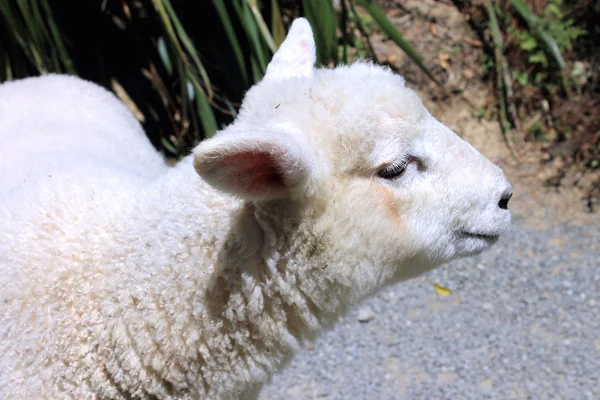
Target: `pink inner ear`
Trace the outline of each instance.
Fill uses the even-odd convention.
[[[268,153],[258,152],[249,152],[230,155],[223,160],[221,166],[231,173],[227,174],[237,189],[243,192],[254,194],[258,194],[280,190],[285,188],[285,184],[282,173],[276,169],[276,164],[272,157]]]

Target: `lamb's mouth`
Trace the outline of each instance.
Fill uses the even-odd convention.
[[[488,234],[472,232],[460,231],[459,235],[465,238],[471,238],[480,239],[488,241],[497,241],[500,236],[499,234],[493,235],[495,234]]]

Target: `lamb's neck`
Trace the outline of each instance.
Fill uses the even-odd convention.
[[[315,214],[315,210],[302,211],[286,200],[285,204],[275,203],[267,206],[261,205],[256,207],[254,215],[263,233],[264,242],[261,255],[262,267],[262,278],[260,285],[267,298],[277,298],[276,304],[281,308],[275,312],[280,312],[286,317],[283,322],[294,339],[300,342],[313,339],[321,331],[335,322],[348,306],[350,287],[339,279],[334,272],[335,267],[327,234],[316,227],[318,218]]]
[[[172,274],[187,271],[199,281],[191,287],[194,296],[202,296],[201,301],[209,301],[214,309],[221,309],[226,317],[231,319],[232,329],[238,332],[240,322],[249,321],[270,320],[264,324],[286,326],[287,332],[280,332],[286,347],[295,347],[298,342],[310,339],[323,327],[332,323],[346,306],[343,301],[348,298],[348,287],[335,280],[328,252],[327,238],[314,229],[314,215],[304,215],[290,203],[255,206],[215,190],[200,179],[193,169],[192,160],[188,157],[156,184],[150,203],[158,209],[144,212],[147,220],[151,214],[156,222],[151,235],[162,240],[156,247],[161,254],[154,257],[160,259],[169,253],[174,256],[176,263],[169,259]],[[276,314],[280,318],[276,322],[272,320]],[[170,278],[178,281],[178,275]],[[271,325],[264,328],[272,331]]]
[[[246,390],[252,382],[260,382],[290,357],[302,342],[313,339],[320,330],[334,321],[344,306],[342,299],[346,298],[346,288],[331,279],[323,253],[327,244],[322,237],[317,237],[304,216],[282,212],[276,204],[271,209],[258,207],[218,192],[202,181],[193,170],[191,159],[186,159],[147,189],[147,201],[141,201],[137,218],[148,233],[135,247],[139,266],[131,269],[131,287],[127,292],[135,291],[135,296],[126,295],[119,300],[126,310],[136,310],[137,316],[127,323],[134,326],[131,337],[140,342],[137,347],[144,348],[149,344],[160,345],[158,351],[165,360],[161,376],[183,391],[203,391],[202,387],[220,387],[226,390]],[[178,368],[194,370],[197,364],[196,376],[177,377]],[[204,376],[201,370],[225,372],[223,376]],[[248,371],[238,371],[245,365]]]

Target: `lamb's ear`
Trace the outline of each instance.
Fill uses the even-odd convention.
[[[293,77],[310,77],[313,73],[316,60],[316,48],[312,30],[308,21],[303,18],[298,18],[293,22],[286,38],[278,50],[273,57],[267,68],[265,79],[283,79]]]
[[[194,167],[198,174],[211,185],[223,191],[231,193],[248,200],[269,200],[302,195],[308,186],[317,164],[312,153],[301,139],[286,132],[274,131],[235,134],[225,133],[204,141],[194,149]]]

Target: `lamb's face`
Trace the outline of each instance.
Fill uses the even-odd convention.
[[[195,165],[200,175],[215,186],[257,202],[293,198],[292,206],[319,209],[304,215],[318,215],[314,222],[315,233],[325,241],[333,266],[327,271],[352,284],[361,283],[364,292],[386,283],[416,275],[453,258],[477,253],[489,247],[508,226],[511,217],[506,205],[513,191],[501,170],[429,114],[416,94],[405,86],[401,78],[382,68],[364,63],[332,70],[314,70],[315,57],[312,33],[306,20],[295,22],[286,40],[269,66],[265,80],[248,92],[237,122],[196,149]]]
[[[348,93],[342,106],[335,110],[336,104],[328,105],[326,100],[332,93],[320,96],[318,90],[313,91],[314,98],[322,100],[322,104],[336,114],[331,125],[324,120],[312,125],[312,129],[322,128],[315,136],[326,135],[329,146],[321,145],[325,150],[322,156],[330,161],[331,179],[322,181],[323,189],[332,188],[329,196],[332,200],[328,206],[337,223],[331,226],[340,232],[331,235],[341,242],[352,242],[354,247],[363,246],[376,250],[374,255],[365,255],[365,264],[373,265],[382,278],[392,281],[416,275],[454,258],[479,253],[493,244],[508,227],[511,218],[507,206],[513,190],[500,169],[428,113],[415,93],[388,72],[372,66],[358,66],[345,71],[339,85],[355,86],[355,82],[360,81],[359,93],[354,96]],[[344,93],[343,89],[337,87],[335,93]],[[325,79],[336,80],[332,75]],[[348,254],[355,252],[349,247]],[[343,221],[350,221],[345,227]]]

